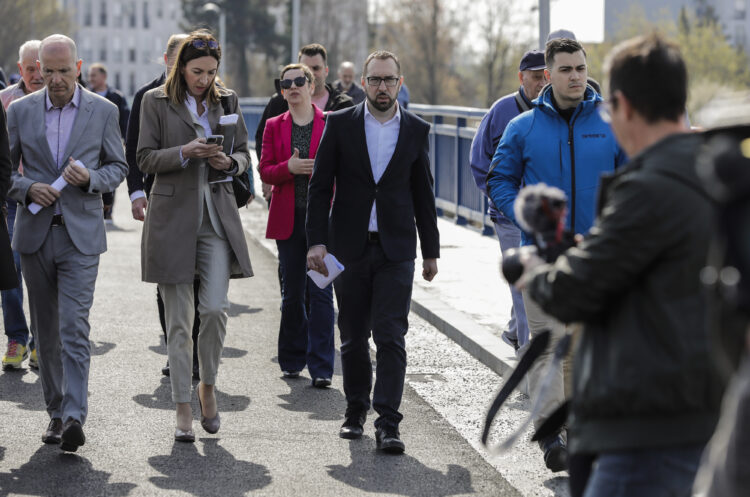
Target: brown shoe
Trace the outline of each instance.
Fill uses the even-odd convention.
[[[61,418],[52,418],[50,421],[46,431],[42,436],[43,443],[48,444],[57,444],[61,443],[61,439],[63,428],[63,424]]]

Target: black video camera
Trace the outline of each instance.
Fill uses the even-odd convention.
[[[525,231],[533,236],[535,244],[503,251],[502,268],[503,275],[510,284],[514,283],[522,276],[524,269],[521,259],[527,254],[535,254],[547,262],[552,262],[567,249],[575,245],[574,234],[570,231],[565,229],[565,222],[567,214],[567,198],[564,192],[557,188],[541,183],[524,187],[520,192],[514,203],[514,211],[517,221]]]

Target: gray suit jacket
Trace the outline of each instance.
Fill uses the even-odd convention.
[[[76,248],[85,255],[96,255],[106,251],[106,237],[103,217],[101,193],[115,190],[128,173],[120,135],[117,107],[105,99],[79,86],[81,93],[80,104],[64,155],[66,164],[70,156],[80,161],[89,169],[90,183],[87,189],[70,185],[63,189],[59,201],[67,231]],[[55,164],[45,133],[45,112],[46,88],[14,101],[8,108],[8,125],[12,166],[12,185],[8,195],[26,207],[30,201],[27,197],[29,187],[36,182],[50,184],[63,172]],[[26,254],[35,253],[46,239],[55,207],[51,206],[34,215],[26,208],[18,209],[13,242],[14,250]],[[19,174],[18,167],[21,159],[23,163],[23,175]]]

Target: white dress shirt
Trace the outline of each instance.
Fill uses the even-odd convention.
[[[401,114],[399,105],[395,102],[396,108],[396,112],[393,118],[382,124],[370,113],[367,101],[364,106],[364,123],[367,147],[374,180],[376,184],[379,182],[394,153],[399,134]],[[378,230],[376,207],[376,202],[373,201],[369,223],[368,227],[368,231],[377,232]]]

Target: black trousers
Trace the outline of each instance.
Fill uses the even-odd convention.
[[[399,411],[403,390],[406,367],[405,335],[408,329],[408,321],[414,273],[414,260],[394,262],[387,260],[379,243],[369,243],[362,259],[342,262],[346,268],[334,282],[339,311],[338,323],[341,336],[341,357],[344,391],[347,402],[347,414],[369,411],[372,386],[372,369],[368,340],[371,333],[376,347],[376,377],[371,405],[379,415],[375,422],[376,428],[385,427],[397,428],[403,417]]]

